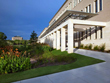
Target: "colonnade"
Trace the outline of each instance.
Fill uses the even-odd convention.
[[[106,26],[106,23],[102,22],[92,21],[78,20],[77,20],[70,19],[66,21],[57,27],[52,31],[46,35],[42,38],[41,39],[41,43],[47,43],[48,44],[55,49],[59,50],[60,49],[62,50],[60,51],[65,51],[66,50],[66,46],[67,44],[68,52],[69,53],[73,53],[73,49],[74,45],[73,47],[74,41],[74,24],[80,24],[87,25],[91,26],[89,25],[96,26]],[[67,37],[67,42],[66,39],[66,35]],[[67,28],[67,33],[66,31]]]

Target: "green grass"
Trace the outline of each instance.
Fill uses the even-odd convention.
[[[86,66],[102,62],[104,62],[104,61],[97,59],[96,59],[89,57],[78,54],[72,53],[73,54],[69,54],[65,51],[66,52],[61,52],[60,50],[56,51],[57,50],[53,50],[51,53],[55,55],[63,55],[61,56],[65,55],[69,55],[67,56],[72,55],[76,58],[77,58],[77,61],[70,64],[65,65],[51,66],[43,67],[29,70],[21,72],[11,74],[1,75],[0,76],[0,83],[8,83],[17,81],[31,78],[45,75],[54,73],[63,71],[77,68]]]

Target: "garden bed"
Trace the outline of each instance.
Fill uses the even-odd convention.
[[[101,60],[85,56],[78,54],[74,54],[76,53],[69,54],[66,52],[62,52],[58,50],[59,51],[55,50],[51,52],[55,53],[56,55],[59,54],[61,55],[66,54],[67,56],[71,55],[75,57],[74,58],[78,59],[76,61],[69,64],[62,65],[64,64],[60,65],[59,64],[55,66],[49,66],[49,65],[45,67],[41,67],[32,69],[25,71],[14,73],[10,74],[0,75],[0,83],[8,83],[22,80],[36,77],[45,75],[59,72],[68,70],[77,68],[86,66],[98,63],[104,62],[105,61]]]
[[[78,54],[73,53],[69,54],[66,51],[62,52],[59,50],[55,50],[51,48],[50,47],[45,45],[41,45],[37,44],[38,45],[21,46],[17,48],[19,49],[14,48],[12,48],[16,50],[14,53],[14,50],[11,50],[11,52],[7,52],[8,54],[12,53],[14,57],[15,54],[15,56],[17,60],[17,61],[15,61],[17,64],[19,64],[15,66],[20,66],[21,66],[19,60],[20,62],[20,57],[24,57],[25,57],[28,58],[27,62],[29,63],[27,64],[26,64],[24,69],[21,69],[19,72],[20,67],[17,67],[17,69],[16,71],[16,67],[14,66],[13,66],[15,70],[13,70],[15,71],[10,73],[12,74],[7,74],[9,72],[4,73],[6,74],[1,75],[0,76],[0,83],[6,83],[22,80],[31,78],[44,75],[50,74],[63,71],[72,69],[86,66],[102,62],[105,62],[102,60],[96,59],[89,57]],[[29,57],[32,58],[33,58],[37,61],[35,63],[31,65],[31,69],[30,66]],[[24,65],[25,59],[25,58],[24,59],[21,64]],[[14,62],[11,64],[15,65],[16,64]],[[10,65],[9,63],[9,68],[11,68]],[[17,55],[20,54],[19,56]],[[8,48],[9,50],[9,47]],[[17,53],[19,54],[16,54]],[[19,62],[19,63],[17,63],[18,62]]]
[[[35,64],[37,64],[37,62],[32,64],[32,66],[33,64],[32,69],[37,68],[49,66],[55,66],[62,65],[66,65],[74,62],[78,59],[75,59],[71,62],[60,62],[50,63],[52,62],[44,64],[40,64],[39,66]]]

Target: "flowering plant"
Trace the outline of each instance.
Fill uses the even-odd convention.
[[[0,56],[0,74],[4,74],[16,72],[21,71],[27,70],[31,68],[30,58],[28,57],[23,56],[26,54],[26,50],[22,56],[21,54],[18,50],[17,48],[13,51],[12,47],[11,49],[8,49],[7,51],[3,49],[2,50],[2,54]]]

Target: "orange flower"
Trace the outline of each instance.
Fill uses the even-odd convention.
[[[17,50],[15,53],[19,53]]]
[[[7,53],[10,54],[10,52]]]
[[[15,50],[17,51],[19,49],[16,48]]]
[[[26,53],[26,52],[27,51],[23,52]]]
[[[11,52],[14,50],[10,49]]]
[[[19,57],[19,55],[16,56]]]
[[[4,50],[1,51],[4,53]]]

